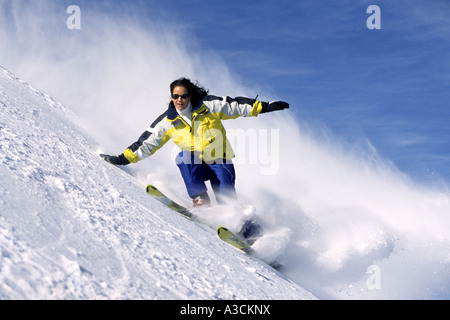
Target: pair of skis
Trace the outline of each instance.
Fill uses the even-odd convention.
[[[165,205],[174,211],[182,215],[187,218],[191,219],[192,215],[191,211],[184,207],[178,204],[169,198],[159,191],[156,187],[152,185],[148,185],[146,188],[146,192]],[[230,231],[226,228],[221,226],[217,229],[217,233],[220,239],[234,247],[246,253],[250,253],[252,250],[251,246],[242,239]]]

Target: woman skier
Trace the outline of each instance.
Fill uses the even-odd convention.
[[[172,140],[181,150],[176,159],[176,163],[180,171],[189,195],[193,199],[193,207],[209,206],[210,202],[205,181],[209,180],[218,204],[222,204],[237,198],[235,187],[235,172],[233,163],[234,153],[228,140],[221,120],[232,119],[242,116],[246,117],[289,108],[289,104],[283,101],[267,102],[262,102],[255,99],[240,97],[233,98],[208,95],[208,91],[186,78],[180,78],[170,83],[171,101],[167,110],[155,120],[149,128],[131,145],[121,154],[116,156],[101,154],[102,158],[108,162],[117,165],[126,165],[140,161],[150,156],[163,146],[168,140]]]

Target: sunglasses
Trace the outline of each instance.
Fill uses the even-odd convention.
[[[184,100],[189,98],[189,94],[185,94],[181,95],[177,94],[172,94],[172,98],[175,100],[179,99],[180,97]]]

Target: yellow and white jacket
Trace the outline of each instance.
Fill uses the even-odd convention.
[[[144,132],[136,142],[126,149],[122,155],[128,162],[134,163],[149,157],[170,140],[172,140],[181,150],[194,152],[197,157],[207,162],[223,159],[228,160],[234,158],[234,153],[226,136],[226,131],[222,124],[221,120],[230,119],[234,119],[240,117],[257,116],[262,110],[262,103],[255,99],[240,97],[233,98],[208,95],[201,100],[197,107],[193,107],[191,124],[184,120],[173,106],[169,106],[168,110],[156,119],[156,121]]]

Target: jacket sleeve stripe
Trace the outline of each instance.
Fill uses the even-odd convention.
[[[158,141],[158,138],[153,136],[154,134],[158,135],[158,128],[156,127],[161,127],[160,125],[166,117],[168,111],[166,111],[157,118],[144,133],[142,133],[138,140],[129,146],[123,153],[124,157],[131,163],[135,163],[147,157],[152,154],[163,145],[166,141],[161,144],[161,140]],[[161,136],[163,134],[159,134]]]
[[[154,128],[166,117],[167,113],[167,111],[166,111],[157,118],[144,133],[140,136],[138,140],[127,148],[134,152],[139,149],[139,148],[143,143],[146,140],[151,136],[154,131]]]
[[[226,97],[206,96],[203,100],[204,104],[209,108],[210,112],[219,114],[221,119],[231,119],[236,118],[242,116],[248,117],[249,116],[257,116],[262,109],[262,106],[258,100],[242,97],[235,97],[237,98]]]
[[[164,145],[168,142],[171,134],[175,129],[169,121],[160,121],[157,125],[153,130],[154,131],[147,139],[143,141],[140,147],[134,152],[137,156],[141,160],[146,158],[153,154]]]

